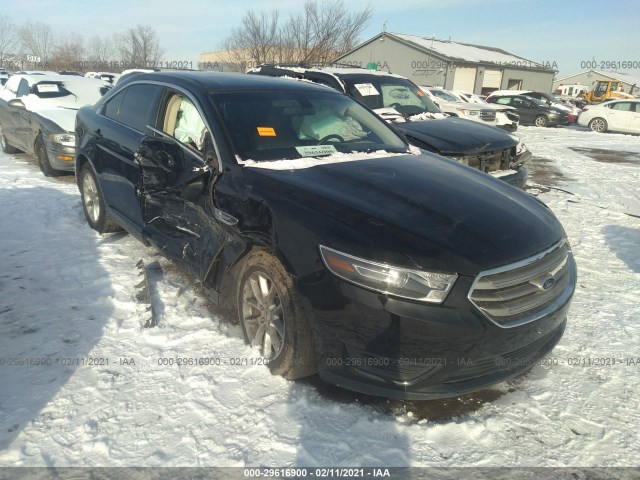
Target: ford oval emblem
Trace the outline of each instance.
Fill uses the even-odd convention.
[[[546,279],[542,285],[542,288],[543,290],[547,290],[551,288],[555,285],[555,280],[552,276],[551,278]]]

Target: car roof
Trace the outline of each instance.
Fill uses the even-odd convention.
[[[15,75],[15,76],[26,80],[30,87],[36,84],[43,82],[51,82],[62,83],[66,84],[96,81],[103,82],[102,80],[93,78],[87,78],[74,75],[62,75],[58,74],[52,75],[37,74],[33,75],[25,74]]]
[[[228,73],[197,71],[162,71],[150,73],[138,73],[127,77],[117,86],[124,86],[133,82],[146,81],[154,81],[170,83],[184,87],[190,87],[203,88],[210,91],[223,91],[227,92],[238,91],[271,90],[280,91],[303,90],[313,90],[325,92],[329,91],[326,87],[307,82],[294,82],[290,80],[265,76],[233,73]]]

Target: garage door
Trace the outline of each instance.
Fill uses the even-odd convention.
[[[501,70],[485,70],[483,82],[482,87],[485,88],[492,88],[499,89],[501,88],[502,74]]]
[[[457,67],[455,70],[454,82],[453,85],[453,90],[463,91],[464,92],[473,93],[475,84],[476,72],[476,67]]]

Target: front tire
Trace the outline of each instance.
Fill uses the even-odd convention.
[[[540,115],[536,117],[534,121],[535,126],[542,127],[547,127],[549,122],[547,117],[543,115]]]
[[[316,372],[315,351],[309,317],[297,292],[290,276],[279,260],[262,249],[251,254],[242,267],[237,285],[237,308],[246,343],[258,348],[272,374],[282,376],[288,379],[296,379],[311,375]]]
[[[599,117],[593,119],[589,122],[588,126],[591,130],[596,132],[603,133],[607,131],[608,127],[608,125],[605,119]]]
[[[0,145],[2,148],[3,153],[12,154],[20,152],[21,151],[9,144],[7,140],[5,135],[4,134],[0,136]]]
[[[38,135],[34,147],[35,155],[40,169],[43,174],[48,177],[60,176],[63,172],[57,170],[52,167],[49,161],[48,155],[41,135]]]
[[[87,221],[92,228],[100,233],[108,233],[120,231],[122,229],[111,216],[107,210],[101,190],[94,169],[88,161],[82,168],[80,175],[80,180],[79,184],[83,208]]]

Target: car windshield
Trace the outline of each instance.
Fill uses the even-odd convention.
[[[307,91],[272,91],[211,94],[212,101],[238,154],[243,160],[268,161],[330,155],[336,153],[385,151],[404,154],[408,149],[407,144],[381,120],[350,98],[340,93]]]
[[[450,102],[458,103],[460,102],[459,98],[458,98],[451,94],[442,90],[434,89],[430,89],[430,91],[433,95],[443,99],[444,100]]]
[[[342,77],[349,94],[373,110],[384,108],[393,108],[404,116],[411,116],[426,113],[440,113],[440,109],[432,102],[420,88],[408,80],[391,76],[370,75],[365,77]]]

